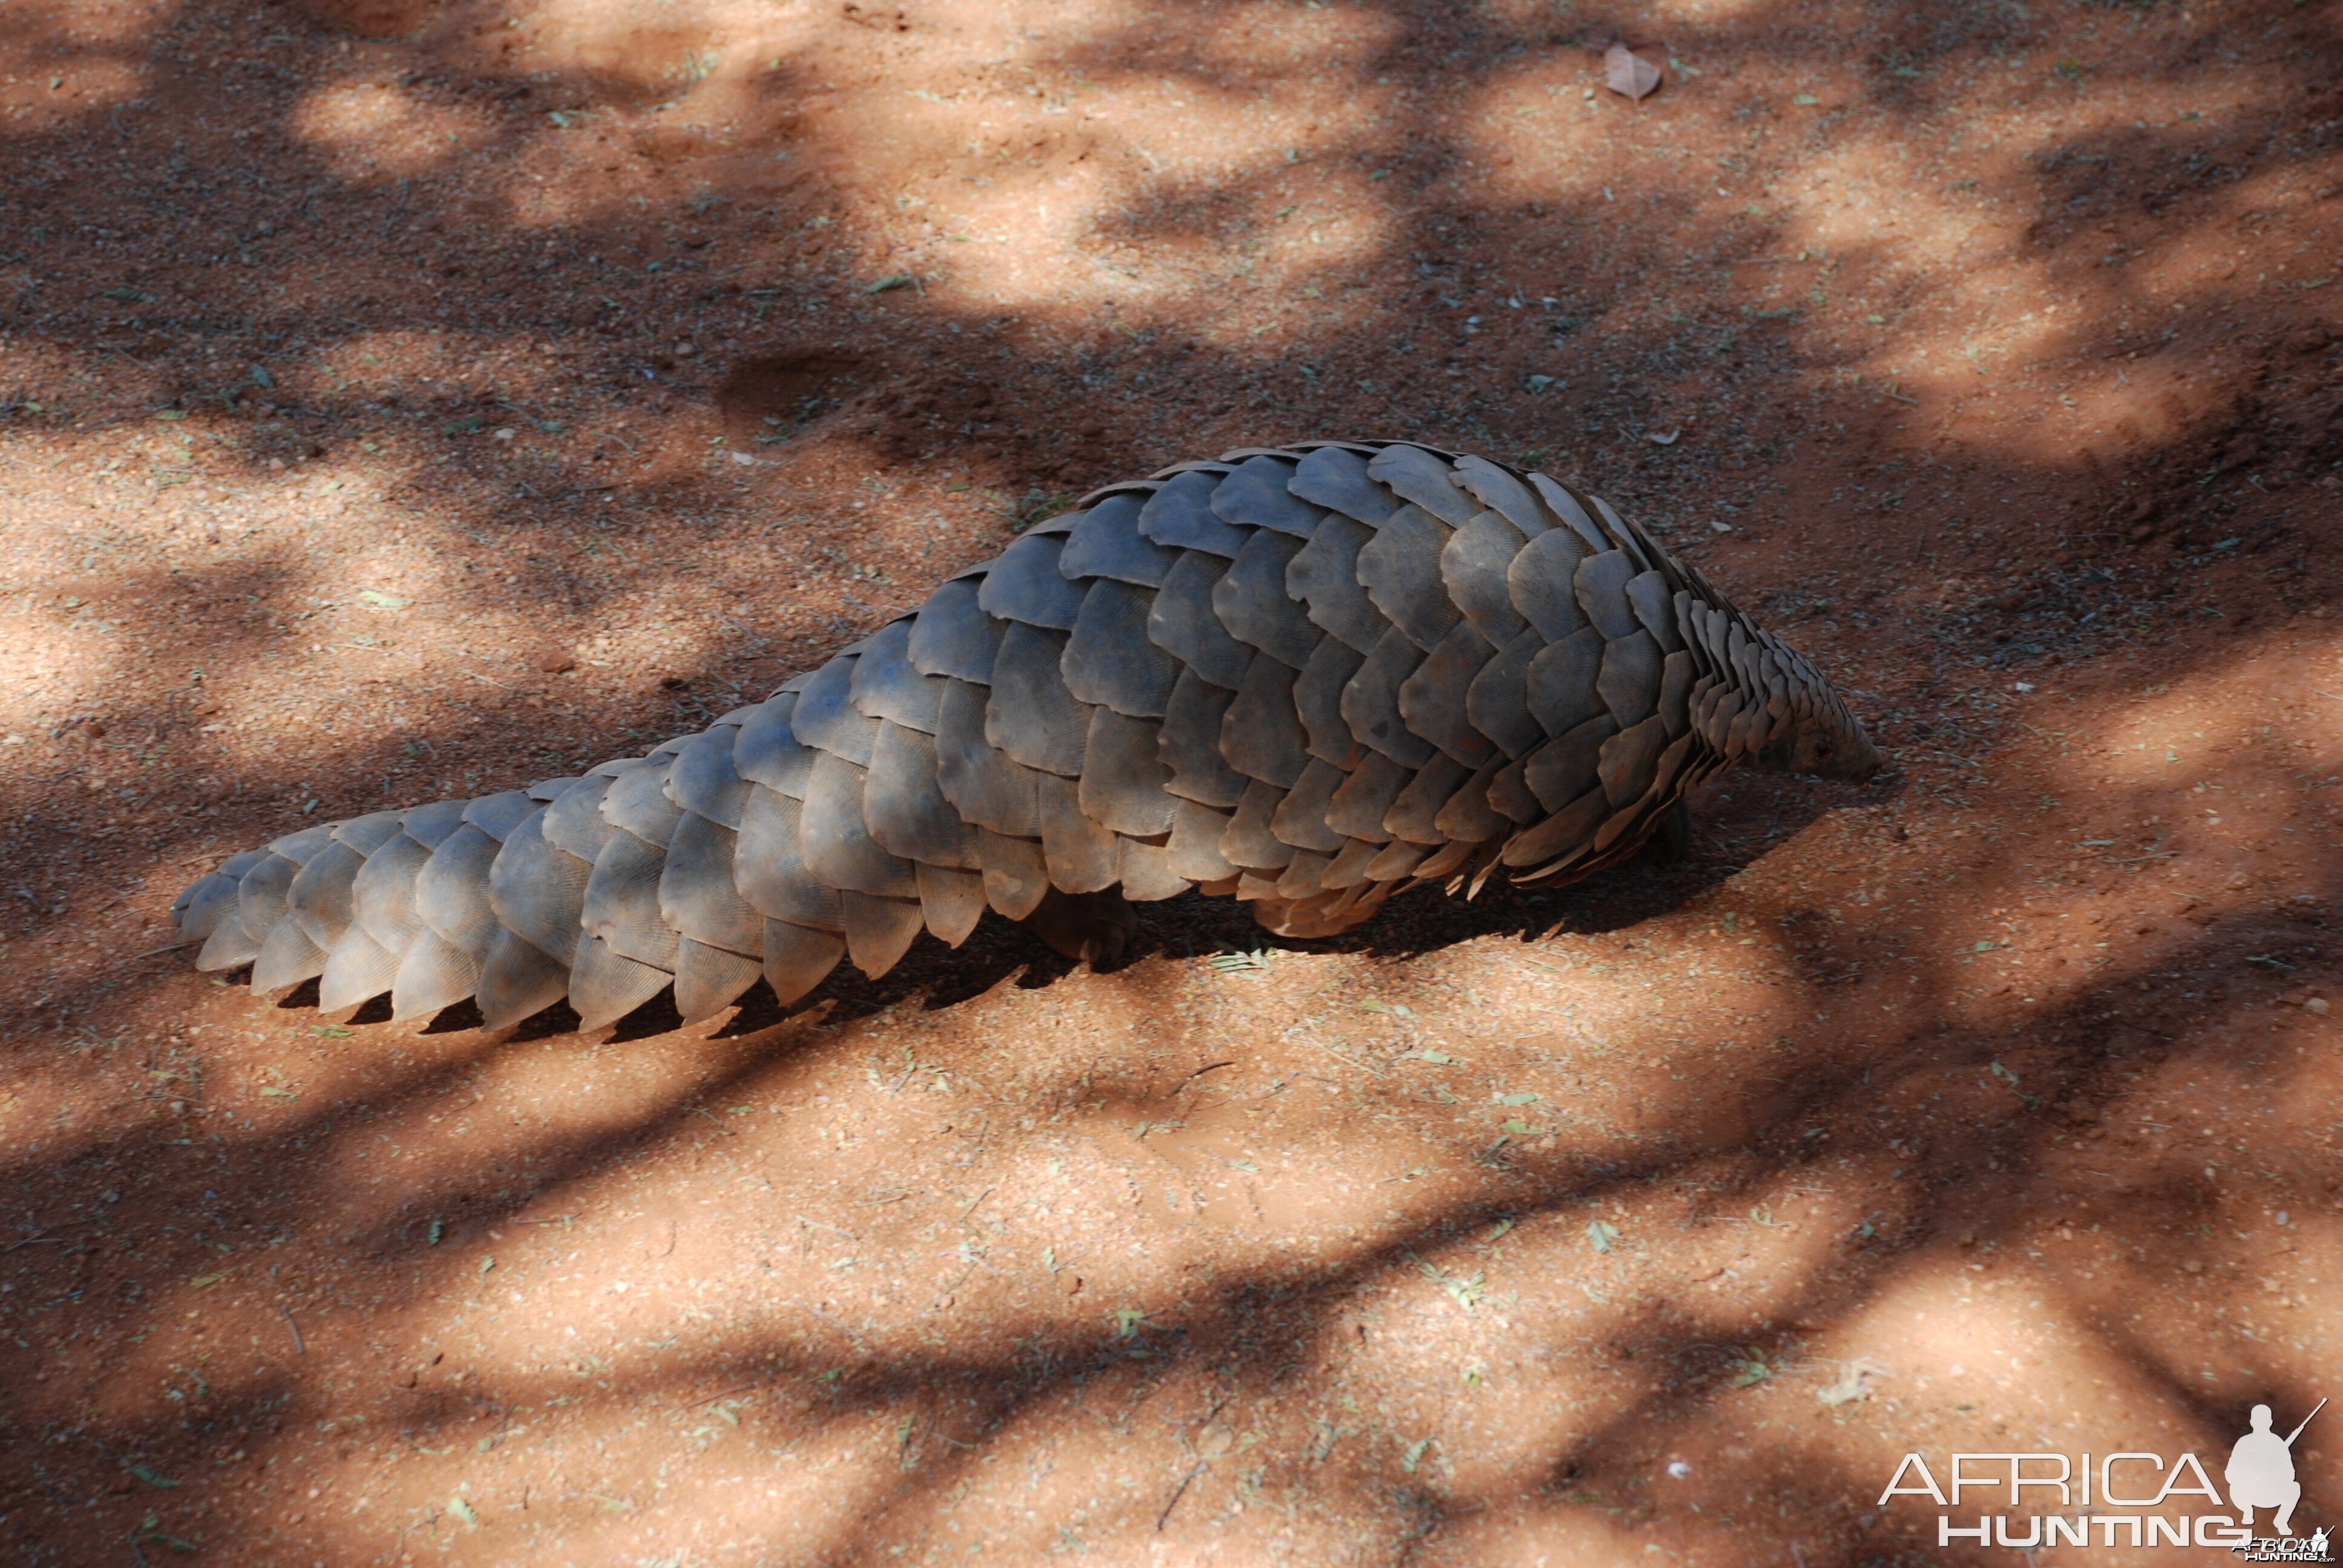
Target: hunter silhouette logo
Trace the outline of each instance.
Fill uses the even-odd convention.
[[[2324,1398],[2288,1433],[2277,1433],[2269,1404],[2251,1407],[2248,1430],[2234,1442],[2223,1475],[2227,1498],[2195,1453],[2184,1452],[2169,1462],[2158,1453],[2137,1451],[2074,1456],[2054,1452],[1955,1452],[1943,1484],[1920,1453],[1906,1453],[1878,1500],[1884,1507],[1901,1495],[1925,1496],[1938,1504],[1937,1545],[1966,1542],[2023,1549],[2060,1545],[2227,1547],[2247,1562],[2331,1562],[2328,1530],[2322,1527],[2307,1538],[2295,1536],[2291,1522],[2304,1493],[2294,1464],[2294,1444],[2328,1402]],[[1999,1494],[1993,1511],[1971,1515],[1975,1523],[1955,1523],[1967,1491]],[[2256,1513],[2268,1509],[2269,1535],[2255,1533]]]
[[[2239,1524],[2251,1528],[2255,1509],[2266,1507],[2276,1510],[2271,1523],[2278,1536],[2289,1536],[2291,1514],[2300,1499],[2301,1486],[2295,1477],[2292,1447],[2295,1441],[2327,1402],[2325,1398],[2286,1438],[2278,1439],[2272,1430],[2272,1410],[2268,1404],[2255,1404],[2250,1413],[2250,1431],[2237,1442],[2224,1473],[2232,1504],[2239,1509]]]

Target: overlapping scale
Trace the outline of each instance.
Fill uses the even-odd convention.
[[[1296,937],[1345,930],[1414,880],[1466,890],[1500,870],[1529,881],[1575,879],[1633,853],[1695,782],[1736,759],[1781,757],[1801,727],[1840,722],[1867,749],[1820,674],[1604,503],[1550,477],[1404,442],[1248,449],[1100,490],[773,695],[648,753],[499,793],[313,826],[229,859],[179,897],[173,913],[206,968],[253,965],[256,988],[318,979],[322,1003],[342,1009],[387,991],[402,1018],[475,997],[489,1027],[503,1028],[565,998],[588,1027],[609,1022],[669,987],[687,1021],[712,1017],[762,978],[786,1004],[807,995],[843,960],[875,976],[902,960],[922,930],[956,945],[988,909],[1022,920],[1052,892],[1166,899],[1192,886],[1251,900],[1263,926]]]

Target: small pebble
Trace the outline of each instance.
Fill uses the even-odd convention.
[[[1672,1478],[1682,1479],[1688,1477],[1693,1471],[1689,1463],[1679,1460],[1669,1463],[1667,1467],[1667,1473]]]

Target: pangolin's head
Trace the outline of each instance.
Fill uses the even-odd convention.
[[[1825,710],[1800,723],[1793,733],[1789,757],[1784,765],[1790,771],[1860,782],[1871,779],[1885,767],[1885,759],[1861,726],[1840,702],[1834,700]]]
[[[1786,678],[1786,708],[1751,759],[1756,767],[1859,782],[1871,779],[1885,766],[1884,758],[1835,688],[1802,656],[1768,636],[1778,668]]]

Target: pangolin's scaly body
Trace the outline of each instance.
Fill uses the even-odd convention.
[[[1739,761],[1861,778],[1879,757],[1817,671],[1605,505],[1543,476],[1412,445],[1335,443],[1237,452],[1106,488],[937,589],[922,607],[709,729],[568,779],[311,827],[229,859],[179,897],[174,914],[209,970],[252,965],[256,990],[317,979],[328,1011],[388,992],[396,1017],[416,1018],[474,997],[488,1028],[507,1026],[566,998],[588,1028],[612,1021],[669,986],[687,1021],[725,1008],[762,975],[786,1004],[813,990],[843,956],[874,977],[895,964],[922,929],[956,946],[989,907],[1015,920],[1071,894],[1161,900],[1194,887],[1250,900],[1271,931],[1306,938],[1354,926],[1403,886],[1570,881],[1632,855],[1700,779]]]

